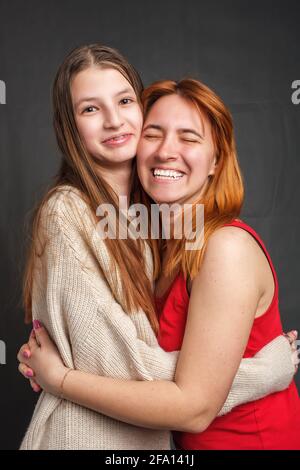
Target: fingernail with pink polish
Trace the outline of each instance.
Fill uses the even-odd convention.
[[[35,330],[40,328],[42,326],[40,322],[38,320],[34,320],[33,322],[33,326]]]
[[[29,377],[33,377],[33,372],[30,370],[29,369],[26,373],[26,376]]]
[[[25,352],[24,350],[23,355],[25,358],[29,358],[29,354],[26,350]]]

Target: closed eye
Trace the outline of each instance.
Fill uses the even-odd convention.
[[[182,138],[182,140],[186,142],[199,143],[199,141],[195,139]]]
[[[152,139],[157,139],[161,137],[160,135],[156,134],[144,134],[144,137],[151,140]]]

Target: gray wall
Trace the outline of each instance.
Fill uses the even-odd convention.
[[[24,224],[28,213],[56,170],[59,158],[51,126],[50,89],[56,69],[68,51],[78,45],[93,42],[100,42],[119,48],[140,71],[145,83],[162,78],[198,77],[218,92],[229,106],[234,116],[240,161],[244,172],[247,191],[244,218],[258,230],[270,251],[279,276],[281,312],[285,330],[300,329],[298,284],[300,276],[299,250],[300,221],[298,209],[300,190],[300,107],[291,102],[292,82],[300,78],[298,45],[300,37],[298,20],[300,11],[299,2],[292,0],[285,2],[274,0],[208,0],[158,0],[145,1],[99,0],[71,1],[1,0],[0,5],[0,79],[6,83],[6,104],[0,104],[1,207],[0,216],[0,238],[1,260],[0,288],[1,296],[0,339],[6,343],[6,365],[0,365],[1,388],[0,417],[2,428],[0,435],[0,449],[17,448],[30,418],[36,397],[17,371],[16,352],[30,331],[23,325],[23,313],[20,304],[20,284],[24,243]]]

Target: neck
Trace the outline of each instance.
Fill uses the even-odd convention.
[[[120,164],[114,165],[110,167],[103,167],[99,168],[99,175],[108,183],[118,196],[126,196],[129,203],[130,200],[131,186],[132,169],[133,161],[131,160]]]

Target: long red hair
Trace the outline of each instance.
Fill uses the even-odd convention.
[[[165,274],[171,276],[180,270],[192,280],[199,271],[209,237],[219,228],[239,216],[244,197],[244,190],[241,172],[239,167],[233,130],[233,122],[230,112],[221,99],[209,88],[198,80],[190,79],[184,79],[178,82],[166,80],[156,82],[144,90],[142,97],[145,118],[156,101],[165,96],[176,94],[184,98],[193,104],[201,114],[206,116],[210,121],[215,149],[217,166],[214,175],[209,177],[209,182],[201,199],[195,201],[193,205],[204,204],[204,242],[202,248],[195,250],[185,250],[186,237],[170,240],[171,246],[170,254],[166,263]],[[193,211],[193,227],[195,227],[195,211]]]

